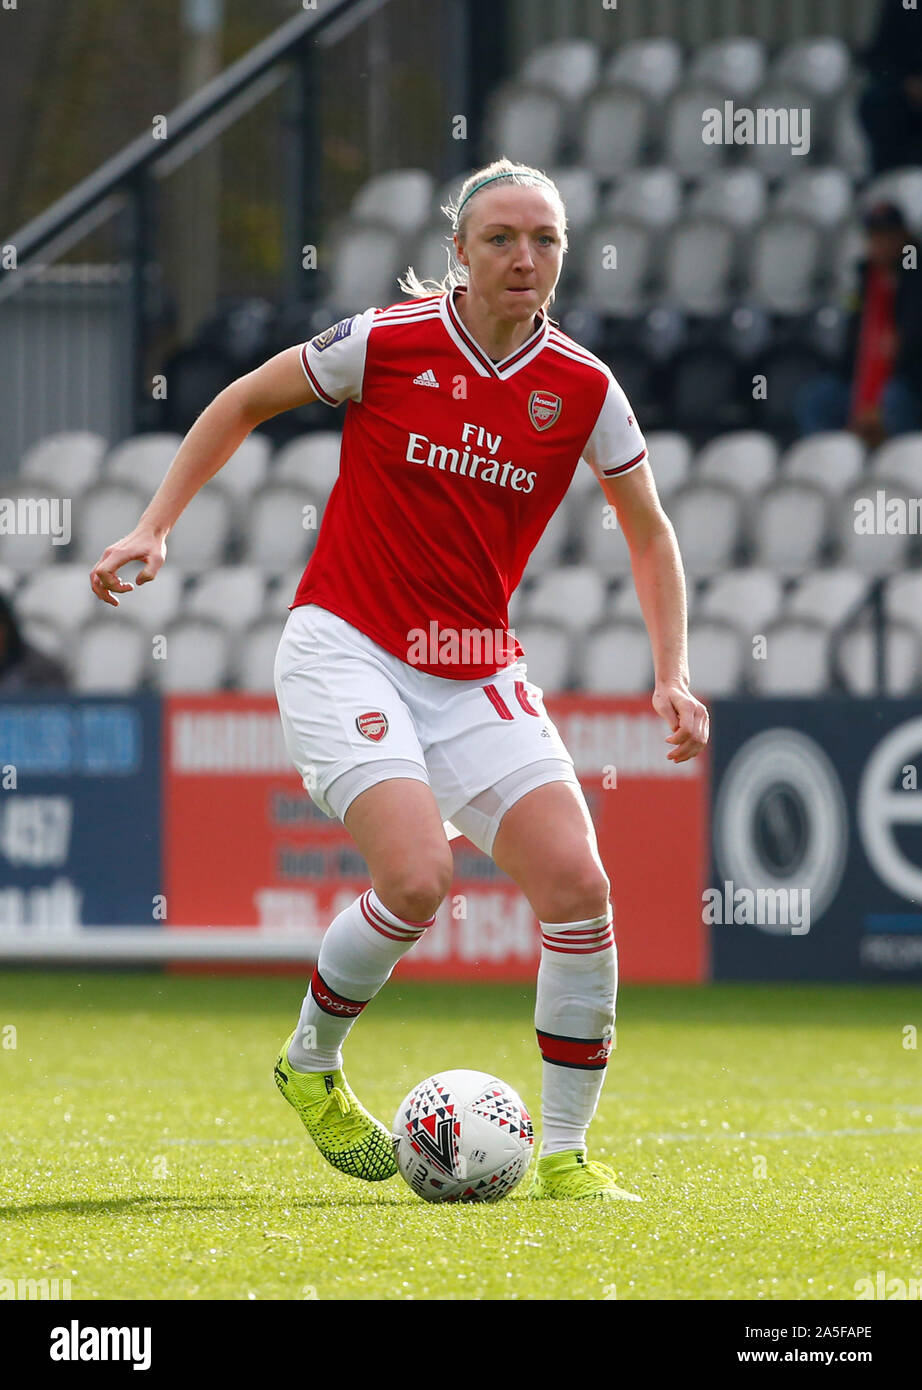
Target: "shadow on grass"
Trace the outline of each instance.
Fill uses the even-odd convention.
[[[282,1204],[287,1210],[342,1208],[416,1206],[410,1194],[379,1195],[372,1198],[347,1193],[290,1199],[274,1192],[272,1208],[267,1210],[265,1201],[256,1196],[220,1196],[213,1199],[203,1199],[165,1194],[138,1194],[121,1198],[99,1199],[74,1199],[0,1206],[0,1221],[45,1215],[104,1216],[188,1211],[197,1212],[252,1211],[255,1215],[264,1212],[267,1219],[277,1219],[276,1207]]]

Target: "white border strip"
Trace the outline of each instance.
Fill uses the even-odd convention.
[[[199,960],[204,961],[264,961],[269,960],[316,961],[323,931],[307,928],[290,931],[251,929],[178,929],[115,926],[81,928],[69,933],[60,933],[25,930],[14,935],[0,931],[0,962],[32,960],[40,964],[51,961],[158,962]]]

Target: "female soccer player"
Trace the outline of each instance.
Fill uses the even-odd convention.
[[[141,559],[138,584],[153,580],[165,558],[165,537],[197,490],[220,469],[251,429],[278,413],[315,400],[346,406],[340,472],[277,650],[275,686],[287,746],[310,796],[327,815],[340,817],[369,867],[372,886],[328,926],[298,1023],[276,1062],[275,1080],[327,1160],[344,1173],[374,1182],[396,1173],[389,1131],[360,1105],[342,1073],[342,1045],[360,1013],[429,926],[451,883],[453,862],[446,833],[463,833],[519,885],[539,920],[542,940],[535,1019],[543,1065],[542,1146],[531,1191],[535,1197],[640,1200],[618,1187],[612,1169],[587,1159],[586,1134],[598,1102],[613,1035],[617,970],[608,882],[574,766],[508,627],[507,601],[582,457],[592,467],[629,543],[635,581],[655,659],[654,708],[670,727],[668,759],[679,763],[698,755],[708,739],[708,713],[689,691],[684,578],[673,529],[660,508],[644,441],[626,397],[603,362],[564,334],[548,315],[566,247],[566,214],[558,189],[542,172],[501,159],[468,178],[451,206],[457,267],[441,285],[422,285],[411,270],[401,284],[410,300],[356,315],[279,354],[220,393],[196,421],[134,532],[106,550],[90,575],[96,596],[111,604],[134,586],[116,576],[121,565]]]

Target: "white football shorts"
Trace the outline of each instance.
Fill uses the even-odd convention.
[[[394,777],[411,777],[430,785],[450,838],[462,832],[488,854],[502,814],[526,791],[559,779],[580,788],[571,757],[544,706],[542,690],[527,679],[524,659],[488,677],[467,681],[434,676],[400,660],[342,618],[312,603],[290,611],[277,651],[274,680],[286,746],[308,794],[325,815],[342,819],[354,798],[373,784]]]

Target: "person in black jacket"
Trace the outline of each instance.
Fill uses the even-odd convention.
[[[7,596],[0,592],[0,693],[14,693],[28,689],[62,689],[68,686],[68,674],[62,663],[44,654],[23,639],[15,613]]]
[[[846,348],[840,370],[821,374],[805,382],[794,405],[801,433],[850,428],[872,447],[886,437],[922,429],[922,268],[917,268],[917,249],[900,208],[884,201],[873,206],[864,219],[868,235],[867,256],[858,269],[858,285],[849,306],[851,311]]]
[[[905,8],[901,0],[883,0],[874,37],[861,57],[869,73],[869,81],[859,101],[859,116],[869,137],[874,173],[922,163],[922,9]]]

